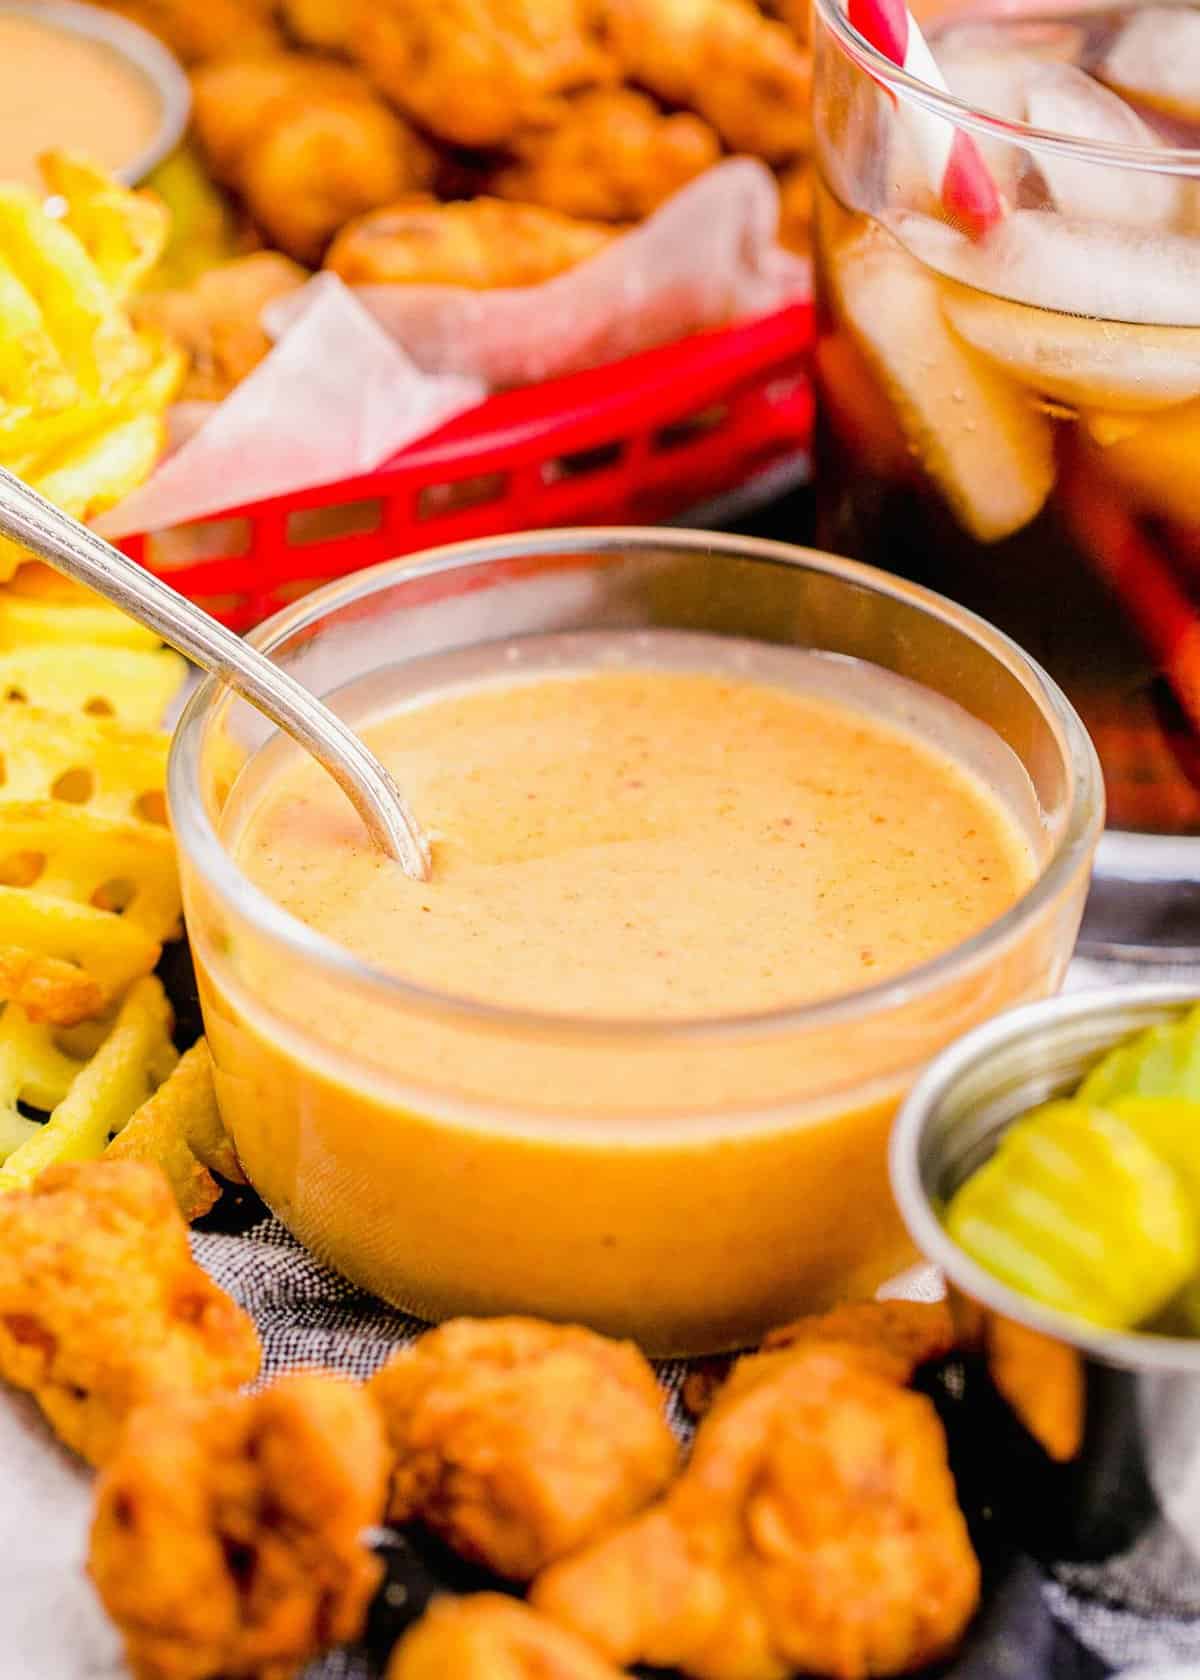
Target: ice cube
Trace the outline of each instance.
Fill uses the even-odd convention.
[[[861,352],[883,385],[914,454],[946,496],[963,526],[982,542],[997,541],[1026,525],[1040,511],[1054,479],[1051,426],[1019,386],[954,337],[942,316],[939,282],[880,226],[872,226],[852,236],[831,253],[829,266],[837,305]]]
[[[1160,408],[1200,396],[1200,329],[1114,324],[1005,301],[953,283],[945,288],[942,309],[956,333],[1034,391],[1069,404],[1128,414]]]
[[[1161,112],[1190,121],[1200,121],[1200,12],[1181,6],[1150,6],[1131,12],[1108,51],[1098,70],[1103,79],[1121,92]]]
[[[1003,298],[1108,321],[1167,326],[1200,326],[1200,237],[1135,228],[1107,227],[1044,210],[1013,211],[983,239],[974,241],[930,217],[902,213],[889,221],[907,248],[942,273]]]
[[[1176,219],[1180,209],[1180,185],[1177,178],[1080,159],[1046,147],[1030,148],[1057,208],[1064,214],[1103,223],[1168,229]],[[1043,64],[1027,82],[1025,92],[1025,119],[1034,127],[1083,140],[1150,149],[1162,149],[1157,135],[1119,96],[1071,64]]]

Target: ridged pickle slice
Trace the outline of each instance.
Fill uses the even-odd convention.
[[[956,1192],[945,1215],[948,1232],[970,1256],[1002,1281],[1039,1303],[1111,1330],[1132,1329],[1156,1314],[1194,1274],[1200,1261],[1200,1222],[1178,1174],[1122,1119],[1079,1100],[1063,1100],[1036,1109],[1009,1129],[995,1154]]]
[[[1150,1028],[1117,1045],[1096,1064],[1075,1093],[1079,1101],[1108,1108],[1119,1099],[1135,1097],[1170,1098],[1200,1104],[1200,1006],[1196,1006],[1181,1019]]]

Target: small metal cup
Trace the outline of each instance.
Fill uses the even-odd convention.
[[[968,1257],[945,1231],[940,1212],[962,1181],[992,1153],[1006,1127],[1036,1105],[1072,1091],[1105,1050],[1139,1030],[1176,1019],[1197,1002],[1196,988],[1159,984],[1068,994],[1005,1013],[971,1032],[935,1059],[902,1106],[894,1125],[890,1153],[891,1181],[899,1209],[917,1246],[943,1273],[970,1347],[939,1396],[955,1459],[971,1483],[963,1496],[1002,1535],[1050,1563],[1072,1566],[1092,1590],[1163,1613],[1200,1613],[1200,1339],[1109,1333],[1040,1306],[1010,1289]]]

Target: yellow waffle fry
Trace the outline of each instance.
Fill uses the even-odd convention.
[[[0,803],[0,884],[27,888],[40,899],[63,899],[112,912],[157,942],[174,936],[178,930],[181,908],[175,848],[169,831],[157,824],[105,818],[78,806],[50,801],[16,802]]]
[[[150,413],[123,419],[108,428],[71,444],[40,466],[35,478],[36,486],[50,501],[86,521],[108,510],[146,480],[162,452],[166,441],[165,423],[160,414]]]
[[[62,411],[78,397],[78,386],[66,367],[35,299],[6,263],[0,262],[0,320],[4,323],[0,336],[0,397],[19,407]]]
[[[66,204],[66,224],[77,236],[112,295],[123,300],[157,262],[166,245],[171,219],[166,206],[155,194],[128,190],[84,158],[64,151],[52,151],[38,159],[48,189]]]
[[[45,643],[20,646],[0,652],[0,700],[16,699],[47,708],[113,718],[133,729],[156,728],[186,677],[186,662],[170,649],[145,649],[126,647]]]
[[[237,1156],[222,1124],[216,1102],[210,1053],[203,1039],[186,1052],[168,1078],[119,1132],[107,1148],[108,1156],[152,1162],[164,1170],[184,1218],[193,1220],[214,1206],[221,1192],[212,1172],[235,1182],[244,1182]]]
[[[33,1019],[70,1024],[98,1014],[135,979],[153,969],[160,952],[160,936],[105,907],[32,890],[38,855],[33,850],[11,856],[7,869],[14,882],[0,888],[0,998],[21,1004]],[[100,818],[163,826],[167,820],[163,792],[168,739],[164,734],[130,731],[111,723],[44,711],[12,702],[0,706],[0,853],[7,844],[6,806],[14,800],[24,807],[58,801]]]
[[[50,1165],[64,1161],[88,1159],[102,1153],[112,1133],[120,1128],[170,1074],[179,1057],[171,1042],[172,1013],[160,982],[152,975],[136,982],[125,998],[110,1031],[92,1057],[76,1070],[67,1088],[49,1112],[49,1119],[25,1136],[0,1169],[0,1192],[27,1187]],[[60,1060],[47,1068],[57,1095],[65,1070],[60,1063],[71,1060],[50,1043]]]
[[[39,306],[48,329],[66,365],[85,393],[96,394],[106,383],[125,376],[138,365],[143,351],[129,321],[104,283],[80,239],[68,226],[47,216],[37,194],[17,186],[0,186],[0,256]]]
[[[39,1131],[39,1123],[20,1112],[19,1103],[49,1113],[61,1103],[87,1060],[61,1048],[51,1027],[34,1024],[20,1008],[9,1004],[0,1015],[0,1159],[4,1159]]]
[[[0,653],[23,645],[52,643],[89,644],[155,649],[161,646],[158,636],[92,592],[74,584],[38,563],[25,563],[7,584],[0,587]]]
[[[7,885],[0,885],[0,998],[21,1005],[32,1020],[70,1026],[101,1014],[134,980],[153,971],[161,952],[161,942],[112,911]]]
[[[111,721],[45,710],[11,701],[0,705],[0,835],[2,831],[3,802],[56,800],[81,806],[98,815],[166,824],[164,789],[169,737],[162,731],[133,731]]]

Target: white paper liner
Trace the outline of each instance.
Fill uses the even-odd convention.
[[[810,293],[810,265],[777,246],[779,199],[774,176],[757,160],[732,158],[692,182],[641,226],[580,266],[537,287],[481,293],[453,287],[399,286],[349,289],[328,272],[267,311],[263,321],[279,342],[257,369],[220,405],[181,404],[172,415],[172,450],[149,482],[96,523],[109,538],[160,530],[253,502],[372,472],[399,450],[500,388],[539,381],[626,356],[697,331],[766,313]]]

